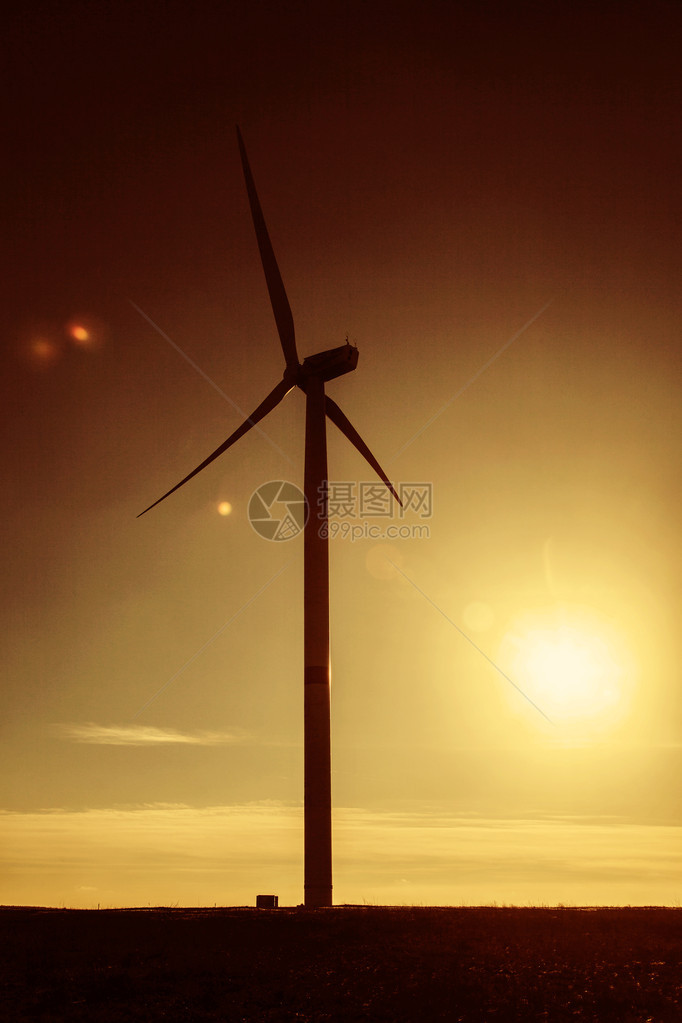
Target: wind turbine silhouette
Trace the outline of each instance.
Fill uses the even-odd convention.
[[[283,378],[243,424],[188,475],[139,515],[144,514],[180,488],[235,443],[279,404],[295,385],[306,394],[304,493],[309,516],[304,529],[304,895],[306,908],[332,906],[330,678],[329,635],[329,582],[326,417],[332,421],[367,461],[398,502],[402,504],[392,484],[368,447],[337,404],[324,392],[326,382],[356,369],[358,358],[358,349],[348,344],[310,356],[299,362],[292,314],[266,226],[241,134],[237,126],[237,136],[249,203],[270,299],[285,360]]]

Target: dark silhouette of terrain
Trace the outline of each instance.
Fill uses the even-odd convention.
[[[339,907],[319,910],[196,909],[90,910],[0,909],[0,1018],[13,1021],[220,1021],[258,1023],[345,1021],[467,1021],[592,1021],[622,1023],[677,1023],[682,1017],[682,910],[655,908],[576,909]]]

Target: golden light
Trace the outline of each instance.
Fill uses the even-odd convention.
[[[221,516],[225,517],[230,515],[232,511],[232,506],[230,502],[226,501],[221,501],[218,505],[218,512]]]
[[[518,619],[503,640],[500,653],[501,666],[528,697],[557,725],[570,730],[575,726],[584,735],[601,735],[619,725],[628,712],[632,695],[634,674],[626,646],[609,622],[600,619],[596,613],[576,608],[561,608],[530,614]]]

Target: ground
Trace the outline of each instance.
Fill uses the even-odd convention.
[[[221,1021],[255,1023],[346,1021],[447,1021],[470,1023],[588,1020],[603,1023],[673,1023],[682,1019],[682,910],[653,908],[583,909],[338,907],[330,910],[181,909],[111,910],[0,909],[0,1018],[14,1021]]]

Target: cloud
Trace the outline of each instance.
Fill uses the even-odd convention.
[[[676,904],[682,880],[679,852],[682,827],[637,824],[618,818],[505,819],[408,812],[381,813],[359,808],[337,808],[334,814],[336,903],[419,904],[444,905],[505,903],[520,904],[635,905]],[[2,900],[8,904],[129,905],[253,905],[257,891],[277,892],[282,905],[296,905],[302,898],[303,807],[269,802],[238,805],[194,807],[182,804],[154,804],[79,810],[58,809],[32,813],[0,812],[3,846],[0,855],[0,875],[6,877]]]
[[[63,739],[79,743],[124,746],[192,745],[207,746],[236,744],[243,741],[243,737],[234,733],[208,731],[182,732],[174,729],[143,725],[102,725],[90,722],[79,724],[62,724],[54,726]]]

